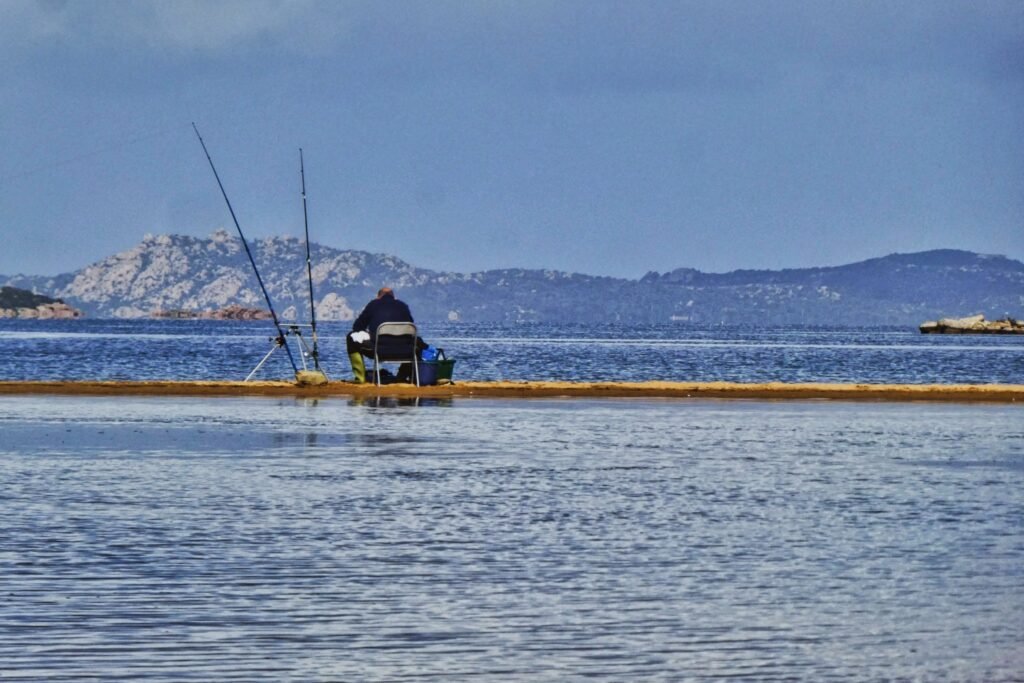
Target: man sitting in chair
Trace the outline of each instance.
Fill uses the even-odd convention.
[[[355,383],[366,383],[366,372],[363,355],[374,356],[374,336],[379,325],[386,322],[414,322],[411,312],[407,304],[395,298],[393,290],[388,287],[382,287],[374,300],[370,301],[353,323],[352,332],[347,335],[347,350],[352,367]],[[417,339],[417,347],[421,343]]]

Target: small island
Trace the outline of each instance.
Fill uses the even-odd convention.
[[[68,319],[74,319],[82,316],[82,312],[66,304],[61,299],[55,299],[26,290],[3,285],[0,289],[0,318]]]
[[[958,319],[944,318],[934,321],[929,321],[921,324],[919,328],[921,333],[930,334],[1024,334],[1024,322],[1010,317],[994,321],[987,321],[982,313],[981,314]]]

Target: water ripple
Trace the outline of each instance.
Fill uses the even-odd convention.
[[[1019,407],[611,401],[459,401],[393,410],[343,400],[0,398],[0,576],[0,680],[292,681],[329,680],[794,680],[1013,680],[1023,668],[1024,494]]]
[[[912,328],[830,328],[664,325],[494,325],[424,324],[423,336],[456,359],[456,379],[501,380],[643,381],[647,380],[930,383],[1024,383],[1024,337],[1009,335],[922,335]],[[243,379],[271,347],[267,323],[234,321],[102,320],[51,321],[0,320],[0,335],[6,352],[0,358],[0,379],[23,380],[97,379],[101,380],[210,379]],[[329,376],[340,378],[351,376],[343,341],[347,328],[339,323],[324,323],[319,346]],[[273,354],[261,374],[269,379],[293,376],[285,354]],[[400,408],[400,402],[384,402],[381,408]]]

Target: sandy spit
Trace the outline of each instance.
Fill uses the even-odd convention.
[[[302,386],[282,381],[0,381],[0,395],[201,396],[278,396],[317,397],[340,396],[363,397],[381,396],[541,398],[560,397],[596,398],[785,399],[827,399],[881,401],[928,401],[1024,403],[1024,385],[946,385],[790,383],[674,382],[555,382],[527,381],[459,382],[449,385],[419,388],[406,385],[372,386],[339,381],[320,386]]]

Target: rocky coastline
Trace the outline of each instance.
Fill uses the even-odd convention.
[[[25,290],[6,286],[0,288],[0,318],[39,319],[74,319],[82,317],[82,312],[58,299],[54,299]]]
[[[230,305],[220,309],[197,311],[184,309],[156,310],[151,312],[150,317],[166,319],[201,319],[224,320],[269,320],[273,318],[269,310],[245,307],[238,305]]]

